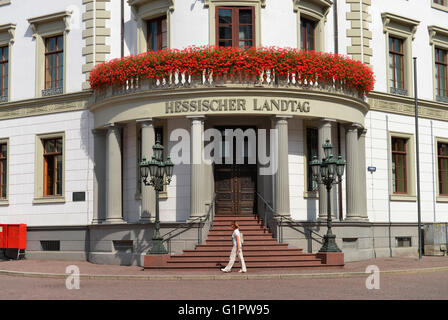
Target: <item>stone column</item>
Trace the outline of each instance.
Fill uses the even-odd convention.
[[[142,159],[146,159],[147,161],[151,161],[153,154],[153,150],[152,148],[155,143],[155,133],[154,126],[152,118],[137,120],[137,123],[141,123],[141,153]],[[155,207],[156,197],[154,188],[151,186],[145,186],[143,182],[141,182],[141,213],[140,222],[155,222]]]
[[[356,221],[365,220],[366,210],[362,208],[366,195],[365,191],[366,179],[364,170],[361,168],[365,168],[365,146],[363,151],[359,138],[359,132],[362,132],[362,128],[358,124],[353,124],[348,127],[347,126],[345,142],[346,140],[346,204],[347,202],[346,210],[347,212],[345,221]]]
[[[205,215],[205,207],[204,196],[205,192],[204,187],[204,169],[203,162],[204,126],[204,116],[188,116],[191,122],[190,139],[190,166],[191,170],[190,174],[191,178],[190,183],[190,220]]]
[[[367,129],[363,128],[360,130],[358,130],[358,144],[359,150],[358,154],[359,156],[359,178],[361,183],[360,188],[358,192],[361,202],[360,209],[360,215],[362,220],[368,221],[367,206],[367,185],[366,174],[367,170],[366,165],[366,152],[365,141]]]
[[[95,224],[103,222],[106,217],[106,156],[105,158],[106,150],[106,130],[94,129],[92,131],[94,138],[94,149],[93,192],[93,219],[92,223]]]
[[[122,161],[121,138],[121,128],[115,124],[106,125],[107,130],[106,139],[106,201],[107,205],[106,212],[106,223],[123,223],[122,196]]]
[[[275,194],[276,216],[290,216],[290,204],[289,181],[289,172],[288,149],[288,117],[282,116],[277,116],[275,119],[275,128],[278,134],[277,163],[277,171],[275,177]]]
[[[322,145],[328,140],[332,141],[332,124],[335,120],[326,119],[322,119],[318,124],[318,159],[321,160],[325,157],[324,152]],[[327,191],[324,185],[320,184],[318,189],[319,193],[319,215],[318,219],[325,221],[327,220]],[[331,203],[334,203],[332,197],[333,199],[334,188],[331,193],[331,200],[330,198]],[[331,212],[335,212],[334,207],[333,207]]]
[[[322,160],[325,156],[324,150],[322,146],[328,139],[333,145],[333,152],[337,151],[337,147],[333,144],[333,140],[332,133],[333,123],[337,123],[332,119],[322,119],[318,124],[318,152],[317,156],[319,160]],[[327,221],[327,189],[324,185],[320,184],[319,187],[319,215],[318,219],[322,221]],[[330,197],[331,197],[331,204],[335,204],[334,203],[334,197],[336,188],[333,186]],[[336,211],[336,207],[333,205],[331,209],[334,215]],[[337,157],[336,153],[333,156]]]

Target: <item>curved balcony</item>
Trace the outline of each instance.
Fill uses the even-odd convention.
[[[92,98],[90,110],[101,115],[95,125],[102,125],[108,122],[126,121],[139,116],[178,116],[201,112],[226,113],[261,113],[271,114],[277,112],[297,114],[304,113],[310,117],[330,117],[344,121],[363,123],[363,117],[369,109],[364,97],[373,87],[373,75],[370,68],[360,63],[338,55],[308,52],[291,49],[232,49],[207,47],[154,53],[150,52],[100,64],[92,70],[90,79],[94,94]],[[224,110],[217,110],[219,99],[231,99],[236,98],[247,99],[252,108],[239,108],[236,102]],[[216,101],[216,109],[210,107],[204,112],[197,104],[194,108],[182,106],[180,102],[195,100],[200,104],[203,99],[210,99],[211,106]],[[322,109],[315,113],[307,111],[303,104],[314,105],[313,109]],[[273,110],[262,104],[266,100],[273,105]],[[350,115],[350,110],[357,111]]]

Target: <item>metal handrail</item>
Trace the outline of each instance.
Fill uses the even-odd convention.
[[[287,220],[288,222],[295,223],[295,222],[292,218],[280,215],[279,214],[280,221],[279,225],[280,227],[279,242],[282,243],[283,241],[283,232],[282,227],[283,219]],[[257,195],[271,211],[273,213],[275,213],[275,211],[263,197],[257,192],[256,193]],[[310,229],[309,227],[303,226],[303,227],[311,233],[312,233],[321,238],[323,238],[323,236],[316,232]],[[267,228],[267,214],[265,209],[264,216],[264,223]]]
[[[265,199],[257,192],[256,193],[257,195],[264,203],[266,205],[264,206],[269,208],[274,215],[275,213],[275,211]],[[266,228],[268,227],[267,210],[264,210],[264,218],[262,219],[264,224]],[[260,220],[260,216],[257,210],[257,215],[259,220]]]
[[[168,250],[171,254],[171,239],[193,228],[193,223],[199,222],[198,235],[198,243],[201,244],[202,242],[202,233],[203,223],[207,222],[212,215],[211,223],[211,227],[213,227],[214,213],[214,207],[216,196],[214,193],[210,206],[206,215],[194,218],[193,220],[190,220],[189,226],[185,227],[185,224],[179,226],[175,229],[162,236],[163,239],[162,242],[168,242]],[[173,233],[183,228],[183,230],[173,235]]]

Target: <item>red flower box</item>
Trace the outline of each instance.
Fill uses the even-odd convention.
[[[259,48],[240,48],[207,46],[199,47],[193,46],[182,50],[166,49],[155,52],[152,51],[113,60],[96,65],[90,72],[89,81],[92,89],[99,90],[112,85],[122,85],[130,78],[147,79],[156,79],[169,78],[170,74],[177,72],[192,75],[201,75],[205,72],[206,78],[211,74],[216,77],[226,75],[230,78],[238,78],[249,79],[259,75],[262,71],[270,70],[283,79],[288,75],[295,74],[295,79],[307,84],[317,82],[338,87],[345,87],[356,91],[363,95],[367,95],[373,88],[375,80],[372,70],[366,65],[360,62],[341,55],[311,51],[307,51],[290,48],[265,47]]]

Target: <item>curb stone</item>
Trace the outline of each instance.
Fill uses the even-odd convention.
[[[340,278],[365,277],[367,273],[363,272],[338,272],[336,273],[319,273],[285,274],[256,274],[252,275],[248,274],[244,275],[127,275],[81,274],[79,279],[88,280],[128,280],[165,281],[194,280],[280,280],[296,279],[331,278]],[[21,277],[42,278],[66,279],[68,274],[49,273],[27,272],[4,270],[0,270],[0,275]],[[394,270],[380,271],[380,275],[413,274],[422,273],[428,273],[448,271],[448,267],[431,267],[429,268]]]

